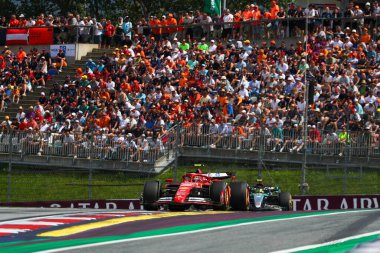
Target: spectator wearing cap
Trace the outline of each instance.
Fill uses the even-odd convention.
[[[215,40],[211,40],[210,43],[210,47],[209,45],[208,52],[210,53],[214,53],[216,51],[217,47],[216,42],[215,44]]]
[[[168,34],[167,36],[172,40],[177,37],[178,27],[168,27],[165,31],[165,28],[164,29],[165,32],[166,30]],[[177,21],[173,14],[171,13],[169,13],[166,22],[166,26],[177,26]]]
[[[132,37],[133,25],[131,21],[130,22],[130,17],[125,15],[124,20],[123,28],[125,36],[129,36]]]

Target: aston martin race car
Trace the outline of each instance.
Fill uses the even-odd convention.
[[[281,192],[281,187],[265,186],[260,182],[253,187],[250,187],[249,200],[250,204],[249,209],[254,211],[257,210],[265,211],[276,210],[281,210],[285,211],[292,210],[292,195],[288,192]]]
[[[249,187],[247,183],[235,181],[235,177],[232,172],[214,173],[206,173],[199,170],[195,172],[184,173],[181,182],[174,182],[173,179],[165,179],[166,183],[163,187],[160,181],[147,181],[144,185],[141,201],[145,210],[157,210],[161,208],[177,211],[183,211],[191,207],[204,210],[208,209],[221,210],[226,210],[230,208],[237,210],[248,210],[249,204]],[[231,179],[231,183],[227,183],[224,179]]]

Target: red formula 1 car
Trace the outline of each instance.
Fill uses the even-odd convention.
[[[182,176],[182,182],[175,182],[171,179],[166,179],[166,183],[162,188],[160,181],[149,181],[145,183],[141,201],[145,210],[157,210],[162,207],[175,211],[182,211],[192,207],[203,210],[211,208],[215,210],[226,210],[230,208],[237,210],[248,210],[249,206],[249,185],[245,182],[239,182],[235,181],[235,177],[231,172],[219,173],[202,173],[199,169],[197,172],[187,173]],[[231,183],[222,181],[231,178]]]

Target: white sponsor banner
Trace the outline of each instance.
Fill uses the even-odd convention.
[[[60,48],[62,48],[64,53],[65,53],[66,57],[75,57],[76,53],[76,48],[75,44],[66,44],[62,45],[50,45],[50,53],[53,58],[58,54]]]

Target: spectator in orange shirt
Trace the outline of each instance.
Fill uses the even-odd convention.
[[[161,27],[161,21],[155,16],[153,16],[150,21],[150,25],[152,28],[152,33],[156,41],[159,41],[161,37],[161,30],[160,25]]]
[[[257,57],[257,62],[261,64],[263,61],[267,59],[267,58],[266,54],[265,54],[263,49],[261,49],[260,48],[259,53]]]
[[[237,40],[239,39],[241,33],[241,29],[242,25],[240,24],[233,24],[233,38]],[[238,12],[234,15],[233,22],[241,22],[242,20],[241,13],[240,11]]]
[[[248,21],[252,19],[253,17],[253,13],[251,7],[248,5],[246,5],[245,9],[242,13],[242,21]],[[252,35],[251,25],[248,23],[243,25],[243,30],[244,34],[247,34],[250,39]]]
[[[106,112],[104,112],[100,119],[97,119],[96,121],[96,125],[101,128],[104,128],[109,127],[110,118]]]
[[[270,19],[277,19],[277,14],[279,13],[280,9],[280,8],[277,4],[275,0],[271,1],[271,7],[272,5],[270,12]],[[277,37],[277,30],[279,21],[273,21],[271,24],[271,29],[274,33],[274,36]]]
[[[360,41],[366,43],[366,44],[370,42],[371,41],[371,37],[368,33],[368,29],[367,28],[363,28],[363,32],[360,38]]]
[[[253,32],[254,38],[260,38],[261,34],[261,26],[260,22],[258,22],[261,18],[261,11],[259,10],[257,5],[253,5],[255,6],[252,6],[252,19],[256,21],[256,22],[251,23],[253,24]]]
[[[19,62],[22,62],[26,56],[27,56],[25,51],[24,51],[22,47],[20,47],[18,52],[17,53],[17,58]]]
[[[277,15],[280,10],[280,7],[275,3],[277,2],[273,0],[272,2],[271,0],[271,7],[270,14],[271,14],[270,18],[272,19],[276,19]]]
[[[175,26],[177,25],[177,21],[173,16],[173,14],[169,13],[168,16],[168,20],[167,18],[166,25],[169,26]],[[176,27],[170,27],[172,28],[168,28],[167,30],[169,34],[170,39],[172,39],[176,37],[177,35],[178,28]]]

